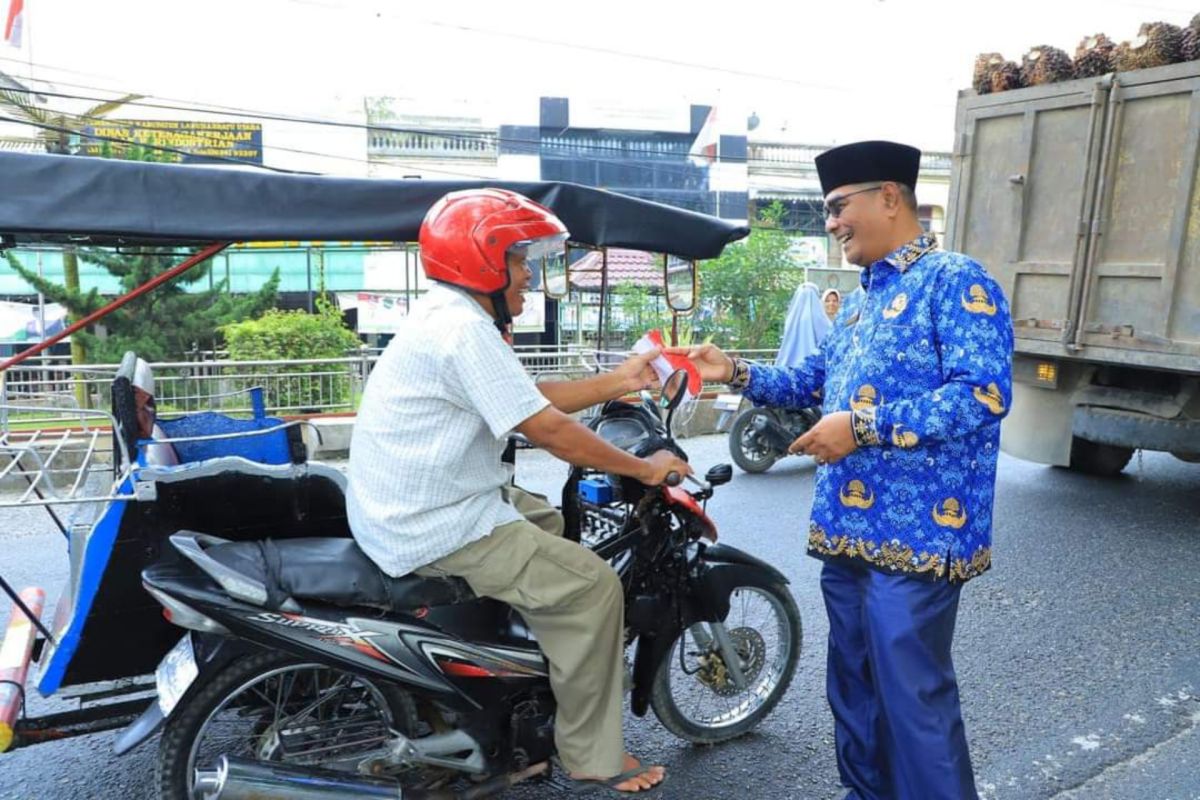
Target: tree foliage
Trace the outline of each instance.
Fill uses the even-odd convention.
[[[707,335],[724,347],[739,349],[770,349],[778,346],[791,297],[803,278],[803,270],[796,268],[789,255],[790,237],[779,227],[785,210],[777,203],[762,210],[749,237],[726,248],[720,257],[700,264],[702,319],[696,322]]]

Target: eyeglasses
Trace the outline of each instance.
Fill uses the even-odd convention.
[[[823,203],[823,209],[824,215],[827,220],[840,217],[848,204],[850,198],[856,195],[881,190],[883,185],[874,186],[850,192],[835,199],[830,203]]]

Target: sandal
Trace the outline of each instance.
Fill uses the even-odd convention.
[[[609,778],[574,778],[556,756],[552,761],[563,773],[561,777],[556,775],[551,779],[557,789],[575,795],[586,795],[598,792],[605,792],[611,795],[620,797],[639,796],[651,796],[660,791],[666,782],[666,775],[656,784],[646,789],[634,790],[617,789],[618,785],[648,772],[650,767],[641,765]]]

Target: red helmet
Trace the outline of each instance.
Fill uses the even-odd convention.
[[[419,232],[421,258],[427,278],[489,295],[504,291],[510,284],[505,255],[511,247],[550,237],[565,241],[568,229],[549,209],[513,191],[489,188],[451,192],[434,204],[425,216]]]

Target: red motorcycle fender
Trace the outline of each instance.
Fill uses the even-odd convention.
[[[703,537],[715,544],[718,538],[717,529],[715,524],[694,497],[682,488],[678,487],[668,487],[664,490],[668,504],[684,508],[696,517],[700,522],[704,529]]]

